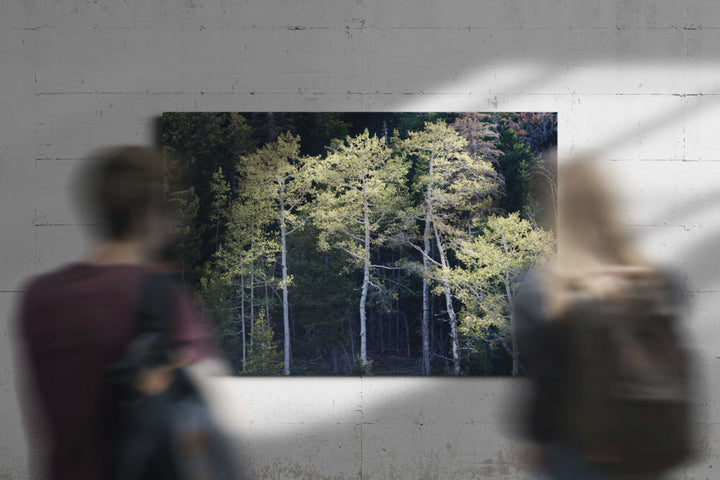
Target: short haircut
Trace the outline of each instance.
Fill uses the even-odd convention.
[[[115,240],[125,239],[137,233],[137,222],[152,211],[161,211],[163,204],[163,196],[164,158],[160,152],[152,148],[137,146],[120,146],[101,150],[94,153],[88,160],[88,165],[80,178],[80,192],[82,199],[89,206],[100,235],[105,238]]]

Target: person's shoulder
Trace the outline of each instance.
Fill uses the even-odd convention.
[[[47,274],[38,274],[27,277],[23,280],[20,285],[19,289],[23,297],[26,297],[34,294],[38,290],[38,286],[42,284],[45,280]]]
[[[32,275],[21,281],[19,289],[21,293],[18,300],[18,320],[26,327],[30,324],[38,320],[40,309],[45,308],[52,302],[56,291],[66,283],[67,273],[72,271],[74,264],[66,264],[45,272]]]
[[[36,274],[27,278],[21,285],[20,289],[25,296],[35,296],[45,292],[49,293],[60,290],[77,282],[81,282],[85,285],[91,284],[96,280],[106,280],[115,283],[119,286],[135,283],[147,275],[150,269],[147,265],[138,264],[96,265],[79,261],[65,264],[43,273]],[[111,280],[116,277],[117,283]]]
[[[20,289],[24,296],[34,296],[43,291],[52,286],[62,282],[63,278],[76,267],[77,263],[69,263],[45,272],[35,274],[26,278],[21,284]]]

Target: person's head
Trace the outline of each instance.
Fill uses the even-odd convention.
[[[548,270],[547,286],[550,290],[550,311],[556,313],[563,309],[568,298],[565,294],[570,290],[581,290],[599,298],[607,298],[619,294],[627,281],[631,281],[631,276],[651,266],[633,246],[617,216],[615,202],[602,171],[591,156],[569,160],[559,168],[558,227],[558,250],[556,259]]]
[[[80,194],[91,215],[91,224],[95,226],[97,235],[103,240],[113,242],[138,241],[151,248],[161,242],[165,227],[165,216],[163,210],[163,190],[164,162],[162,154],[153,148],[134,146],[123,146],[104,149],[96,152],[88,159],[88,164],[80,177]]]
[[[572,159],[560,167],[559,173],[558,232],[558,257],[564,263],[573,265],[579,269],[590,269],[596,266],[611,265],[636,265],[642,262],[630,242],[617,216],[616,206],[605,177],[596,163],[588,158]]]

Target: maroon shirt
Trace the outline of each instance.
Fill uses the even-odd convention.
[[[101,427],[101,400],[105,371],[109,364],[120,358],[136,329],[140,295],[147,266],[135,265],[110,265],[102,266],[78,263],[66,266],[56,271],[35,277],[28,283],[21,303],[19,331],[27,352],[30,376],[39,405],[48,425],[51,445],[48,469],[50,480],[100,479],[105,458]],[[210,355],[211,349],[208,335],[189,296],[179,289],[173,322],[173,337],[188,349],[194,359]]]

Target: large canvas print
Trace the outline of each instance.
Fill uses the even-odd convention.
[[[524,366],[514,338],[511,304],[522,275],[554,250],[557,120],[556,113],[354,113],[332,112],[310,113],[265,112],[181,113],[164,113],[160,135],[168,160],[168,202],[176,215],[177,255],[181,263],[183,281],[195,291],[200,305],[236,375],[522,375]]]

